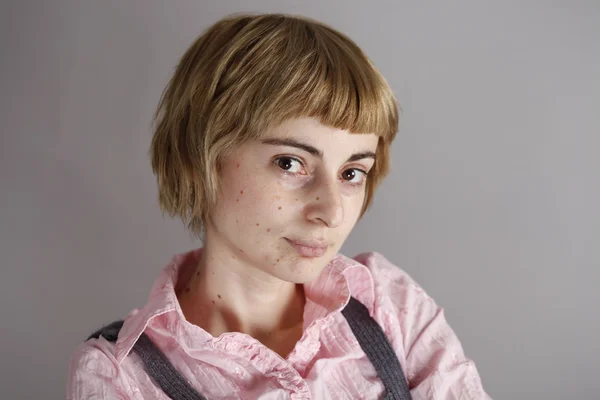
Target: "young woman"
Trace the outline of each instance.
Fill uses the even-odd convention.
[[[151,148],[152,168],[157,177],[161,210],[182,219],[192,233],[203,239],[203,247],[174,257],[159,276],[144,307],[92,336],[75,351],[71,362],[68,387],[69,399],[165,399],[170,398],[249,399],[400,399],[487,399],[474,363],[464,356],[459,340],[445,320],[443,310],[404,272],[377,253],[366,253],[350,259],[337,252],[371,202],[375,191],[388,171],[390,146],[398,128],[397,103],[388,84],[356,44],[342,34],[318,22],[284,15],[239,15],[219,21],[198,38],[182,58],[159,104]]]

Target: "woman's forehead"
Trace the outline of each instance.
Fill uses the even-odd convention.
[[[319,150],[323,153],[333,150],[342,151],[375,151],[378,142],[378,138],[375,134],[369,133],[359,134],[351,133],[346,130],[336,128],[324,125],[314,118],[299,118],[286,121],[280,125],[269,130],[257,141],[263,144],[282,145],[297,143],[307,147]]]

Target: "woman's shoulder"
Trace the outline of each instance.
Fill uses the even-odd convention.
[[[68,383],[67,388],[68,398],[76,398],[75,393],[80,393],[83,387],[87,387],[92,382],[102,381],[109,382],[113,381],[119,374],[118,362],[115,357],[115,344],[106,340],[103,336],[84,341],[78,345],[72,354],[69,363]]]
[[[107,363],[112,364],[116,363],[115,352],[115,343],[107,340],[101,336],[98,338],[92,338],[84,341],[77,346],[72,354],[70,362],[72,367],[81,367],[85,369],[93,368],[100,364]]]
[[[363,252],[351,258],[345,257],[348,263],[358,263],[368,269],[371,274],[376,285],[394,286],[410,288],[422,291],[420,286],[411,276],[406,270],[390,261],[387,257],[380,253],[372,251],[373,252]]]
[[[363,252],[347,260],[350,262],[356,262],[368,269],[372,278],[373,282],[375,296],[380,300],[379,303],[390,303],[394,308],[417,307],[438,308],[435,302],[412,276],[405,270],[392,262],[385,256],[378,252]]]
[[[67,388],[67,399],[74,399],[89,398],[102,395],[98,398],[122,398],[116,395],[130,386],[127,372],[138,363],[126,357],[127,362],[119,360],[117,356],[117,338],[124,321],[115,321],[92,334],[87,340],[83,340],[75,349],[70,357]],[[126,316],[126,320],[136,313],[136,308]]]

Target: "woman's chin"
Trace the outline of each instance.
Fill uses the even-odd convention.
[[[331,260],[334,257],[327,255],[320,257],[301,257],[297,258],[287,267],[287,271],[285,271],[285,275],[280,273],[280,279],[290,282],[301,284],[310,282],[316,279],[322,272],[326,266]],[[283,272],[282,270],[277,272]]]

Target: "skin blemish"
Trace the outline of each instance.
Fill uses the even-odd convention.
[[[188,287],[186,287],[185,292],[188,293],[190,292],[190,288]]]
[[[199,270],[196,274],[196,276],[199,276],[200,274]]]
[[[316,197],[317,202],[319,199],[320,201],[320,197]]]
[[[240,248],[240,253],[244,254],[243,253],[245,252],[241,249]]]
[[[216,301],[212,300],[212,304],[215,304],[215,302]]]
[[[221,299],[221,295],[218,294],[218,298]]]
[[[259,224],[258,222],[256,225],[257,227],[261,225]]]
[[[278,262],[280,262],[280,259],[275,260]]]
[[[240,165],[238,162],[236,168],[239,168],[240,166]]]
[[[268,227],[267,232],[271,232],[271,229],[269,228]]]
[[[277,208],[280,210],[283,208],[280,206]]]
[[[244,191],[242,190],[241,189],[240,194],[242,194],[243,196]]]
[[[238,199],[237,197],[236,202],[239,202],[239,198]]]

